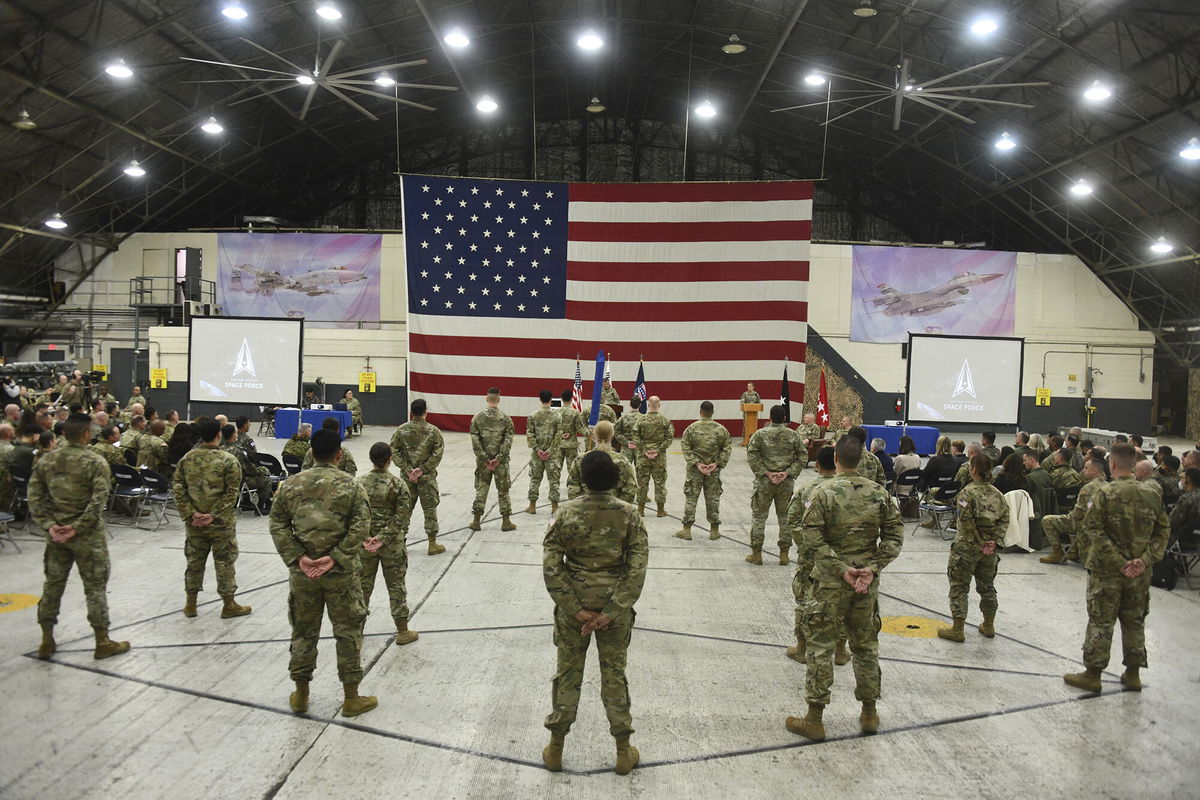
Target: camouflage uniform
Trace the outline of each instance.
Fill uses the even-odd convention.
[[[614,426],[614,450],[618,451],[630,464],[636,464],[636,449],[628,447],[633,438],[632,432],[641,415],[639,412],[628,409],[618,419]]]
[[[219,448],[231,455],[236,459],[240,468],[243,480],[247,487],[255,491],[260,502],[267,500],[271,497],[272,482],[269,472],[263,467],[250,461],[245,451],[234,442],[225,442]]]
[[[348,449],[343,445],[341,448],[341,459],[338,465],[337,469],[353,477],[357,472],[357,467],[354,458]],[[315,464],[311,449],[306,453],[302,462],[302,471],[312,468]]]
[[[567,473],[579,454],[578,436],[588,437],[588,430],[587,421],[580,412],[568,406],[564,406],[561,410],[561,423],[559,429],[559,442],[557,452],[551,456],[556,460],[556,468],[561,477],[565,463]]]
[[[836,444],[840,439],[849,433],[849,429],[838,428],[829,432],[827,438]],[[867,452],[864,447],[864,453]]]
[[[803,423],[797,426],[796,431],[797,435],[803,440],[810,441],[822,440],[821,430],[819,426],[814,423]]]
[[[1063,489],[1082,485],[1083,481],[1080,475],[1070,465],[1055,465],[1049,472],[1050,476],[1051,486],[1056,489]]]
[[[601,394],[601,402],[605,404],[621,404],[621,400],[616,390],[611,385],[607,388],[602,387]]]
[[[704,491],[707,521],[712,525],[720,525],[719,507],[722,494],[721,472],[728,463],[732,450],[731,435],[724,425],[710,418],[704,418],[690,424],[685,430],[681,438],[682,449],[685,461],[685,481],[684,486],[685,504],[682,523],[685,527],[695,523],[695,512],[701,490]],[[705,475],[696,468],[699,463],[707,464],[716,463],[717,469],[710,475]]]
[[[170,477],[166,442],[159,437],[151,434],[145,434],[138,439],[137,462],[138,467],[145,467],[166,477]]]
[[[788,522],[797,550],[797,567],[792,584],[793,593],[796,604],[795,617],[795,634],[798,643],[806,641],[807,633],[804,626],[804,619],[807,603],[811,601],[812,587],[811,575],[814,565],[814,552],[803,543],[801,523],[807,503],[818,488],[831,480],[834,476],[818,475],[815,480],[799,490],[788,507]],[[846,639],[844,620],[838,618],[838,642]]]
[[[345,399],[346,410],[350,412],[352,416],[351,427],[361,427],[362,423],[362,410],[361,401],[357,398]]]
[[[145,430],[138,430],[130,427],[122,434],[119,445],[122,449],[136,454],[140,438],[145,434]]]
[[[741,395],[740,401],[742,404],[753,403],[760,403],[761,399],[759,393],[755,392],[747,391]]]
[[[89,447],[99,454],[111,465],[118,465],[127,466],[128,464],[123,451],[116,446],[106,441],[99,441]]]
[[[1170,520],[1173,531],[1181,531],[1185,534],[1190,534],[1193,528],[1200,527],[1200,488],[1188,490],[1182,493],[1170,513]]]
[[[636,473],[634,467],[628,460],[620,458],[609,446],[604,445],[597,448],[612,453],[614,461],[620,473],[619,482],[610,492],[623,501],[630,503],[635,503],[638,486]],[[580,475],[580,460],[576,459],[571,465],[567,483],[567,499],[574,499],[584,493]]]
[[[13,503],[15,492],[15,487],[12,479],[12,475],[8,467],[7,459],[0,457],[0,510],[7,510],[11,508]]]
[[[423,472],[407,496],[410,515],[419,499],[423,510],[425,534],[429,537],[435,537],[439,531],[437,512],[440,496],[437,480],[437,470],[444,453],[444,440],[440,431],[422,418],[410,420],[397,428],[391,439],[392,461],[399,469],[404,480],[408,481],[408,472],[419,467]]]
[[[298,434],[294,434],[284,446],[282,449],[282,454],[296,457],[302,461],[308,455],[311,445],[311,438],[306,437],[302,437]]]
[[[986,480],[975,480],[960,491],[956,498],[958,507],[957,535],[951,547],[947,571],[949,582],[949,601],[952,618],[966,619],[971,579],[974,578],[976,590],[980,597],[980,610],[986,618],[993,617],[999,607],[994,582],[1000,560],[998,551],[1003,548],[1009,520],[1009,510],[1002,494]],[[995,541],[997,551],[990,555],[983,554],[980,549],[987,541]]]
[[[338,675],[342,683],[357,684],[361,679],[362,626],[366,616],[360,572],[360,556],[363,540],[371,533],[372,513],[361,485],[329,463],[319,463],[310,470],[291,477],[282,484],[270,515],[270,531],[280,555],[289,568],[289,618],[292,628],[289,668],[291,680],[303,682],[310,681],[316,665],[318,643],[323,614],[328,613],[336,643]],[[335,562],[333,568],[315,581],[299,570],[299,559],[303,554],[314,560],[329,555]]]
[[[544,538],[543,564],[545,585],[555,604],[553,641],[557,647],[557,668],[552,684],[552,709],[544,724],[553,734],[566,735],[575,719],[581,690],[589,638],[580,635],[581,624],[574,615],[583,609],[600,612],[612,620],[607,629],[595,631],[601,674],[601,697],[614,738],[624,738],[633,733],[629,694],[625,673],[627,651],[636,614],[633,608],[643,589],[648,557],[647,533],[635,508],[604,492],[591,492],[561,505]]]
[[[246,455],[248,459],[253,459],[257,452],[256,444],[247,432],[238,431],[235,443]]]
[[[811,600],[806,606],[802,621],[808,634],[806,696],[809,703],[828,705],[833,678],[833,652],[839,635],[838,621],[843,620],[853,656],[857,700],[873,701],[881,695],[881,679],[878,658],[878,631],[881,625],[878,612],[879,573],[899,555],[903,542],[903,525],[898,511],[884,489],[851,471],[844,471],[812,493],[802,517],[801,551],[813,552]],[[858,594],[842,577],[849,568],[870,567],[876,575],[865,594]]]
[[[989,458],[994,466],[999,466],[1001,463],[1001,450],[993,445],[990,445],[982,447],[981,452]]]
[[[238,556],[236,533],[236,507],[242,480],[242,472],[237,458],[222,448],[207,444],[202,444],[184,455],[176,466],[171,487],[179,514],[185,525],[185,590],[189,595],[202,591],[206,562],[211,549],[219,594],[223,597],[231,597],[236,591],[235,563]],[[196,512],[214,515],[213,523],[203,527],[192,527],[191,518]]]
[[[1081,524],[1093,494],[1101,489],[1105,483],[1104,478],[1096,478],[1082,487],[1075,504],[1068,514],[1048,515],[1042,518],[1042,530],[1051,545],[1066,547],[1069,541],[1073,539],[1082,560],[1086,560],[1087,543],[1079,534]]]
[[[511,515],[509,457],[514,435],[514,428],[511,418],[497,407],[488,407],[475,415],[470,426],[471,442],[476,459],[475,478],[475,497],[471,511],[476,515],[483,515],[488,492],[494,477],[498,499],[499,509],[503,517]],[[490,459],[498,459],[498,463],[494,470],[488,470],[484,464]]]
[[[549,499],[555,504],[560,498],[560,485],[559,462],[556,452],[559,440],[559,427],[563,416],[558,411],[549,407],[541,407],[527,418],[527,443],[530,449],[529,476],[529,498],[531,505],[537,502],[543,475],[546,476],[549,487]],[[539,450],[549,454],[546,460],[542,460],[538,455]]]
[[[62,596],[73,564],[77,564],[85,595],[88,621],[93,628],[108,629],[109,623],[106,590],[110,567],[103,516],[111,485],[111,469],[103,458],[85,446],[72,443],[46,454],[34,467],[28,486],[28,505],[33,520],[47,532],[43,563],[45,582],[37,613],[38,624],[52,626],[57,623]],[[55,543],[49,536],[48,529],[55,524],[74,526],[76,535],[64,543]]]
[[[1082,534],[1090,543],[1086,564],[1088,572],[1087,605],[1089,619],[1083,647],[1083,663],[1089,668],[1103,670],[1108,665],[1115,622],[1120,621],[1122,633],[1123,665],[1135,668],[1148,666],[1144,633],[1144,621],[1149,609],[1151,568],[1163,557],[1170,531],[1169,524],[1161,499],[1153,490],[1130,477],[1122,477],[1104,485],[1092,495],[1082,523]],[[1147,568],[1138,578],[1127,578],[1120,571],[1127,561],[1140,558]]]
[[[409,618],[409,609],[407,605],[405,579],[408,562],[405,538],[407,534],[411,510],[408,488],[403,480],[385,470],[375,469],[358,479],[367,498],[371,516],[370,537],[378,537],[383,543],[379,550],[372,552],[362,549],[359,553],[363,602],[368,613],[376,577],[380,564],[390,601],[391,615],[398,629],[405,629]]]
[[[639,486],[638,503],[643,505],[647,502],[651,477],[655,485],[655,497],[657,505],[664,506],[666,500],[667,452],[673,440],[673,428],[671,420],[661,413],[652,411],[640,416],[632,430],[633,441],[636,445],[636,463]],[[657,457],[651,460],[645,455],[649,451],[657,451]]]
[[[747,451],[747,461],[755,477],[755,486],[751,501],[752,516],[751,537],[751,548],[761,549],[765,539],[765,528],[770,509],[774,505],[779,526],[778,544],[781,549],[789,549],[793,540],[788,523],[788,505],[792,497],[795,480],[807,462],[807,453],[803,443],[795,432],[782,423],[773,423],[752,435]],[[787,472],[787,477],[777,485],[767,477],[766,472]]]
[[[864,447],[859,465],[858,472],[861,476],[872,480],[881,486],[886,486],[887,480],[882,464],[876,455]]]

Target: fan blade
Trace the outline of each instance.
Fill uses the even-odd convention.
[[[285,85],[273,89],[260,91],[258,94],[251,95],[236,101],[231,102],[226,105],[232,106],[248,102],[284,91],[289,90],[291,86]]]
[[[945,95],[938,93],[921,93],[920,97],[955,102],[966,102],[1024,108],[1036,108],[1031,104],[1014,102],[972,97],[964,97],[956,95]]]
[[[327,84],[326,88],[337,97],[373,121],[379,121],[378,117],[357,103],[344,93],[335,87]]]
[[[826,126],[843,118],[871,107],[876,104],[886,101],[890,95],[872,101],[856,108],[850,110],[846,112],[821,123],[821,126]]]
[[[939,104],[931,102],[922,97],[916,97],[910,96],[909,99],[919,104],[949,115],[970,124],[975,124],[974,120]]]
[[[909,81],[909,72],[910,60],[906,57],[902,62],[898,84],[895,91],[895,102],[892,117],[892,131],[898,131],[900,127],[900,122],[902,110],[902,104],[905,96],[904,87],[908,85]]]
[[[304,120],[309,110],[317,89],[317,85],[313,84],[309,88],[307,93],[299,115],[299,120]]]
[[[938,77],[929,81],[922,82],[920,85],[924,87],[928,87],[972,71],[997,64],[1004,60],[1001,56],[997,58]]]
[[[459,87],[440,85],[433,85],[409,83],[397,82],[393,86],[404,88],[409,88],[450,91],[458,91]],[[354,86],[373,86],[378,85],[372,80],[343,80],[337,77],[326,78],[328,83],[332,83],[336,85],[349,87]]]
[[[377,71],[382,71],[392,69],[400,69],[412,66],[427,64],[428,62],[425,58],[412,61],[381,65],[365,68],[342,72],[330,77],[334,77],[339,79],[352,77]]]
[[[230,67],[237,69],[267,72],[282,75],[289,75],[295,78],[294,74],[281,71],[244,65],[186,57],[181,57],[182,60],[200,63]]]
[[[839,100],[830,101],[830,104],[850,102],[856,100],[865,100],[875,96],[884,99],[893,96],[891,91],[884,93],[877,93]],[[769,113],[794,110],[812,107],[818,107],[827,105],[826,101],[819,101],[808,103],[784,108],[772,109]]]
[[[299,66],[268,49],[250,40],[243,37],[239,37],[242,41],[284,63],[296,70],[296,74],[309,74],[308,70]]]
[[[295,76],[287,76],[289,77],[272,78],[268,77],[258,78],[246,78],[215,80],[180,81],[181,84],[222,84],[243,82],[256,83],[263,83],[272,81],[289,82],[295,82]]]
[[[849,80],[864,84],[877,88],[889,91],[890,92],[894,87],[877,81],[861,78],[853,75],[836,72],[830,72],[832,76],[847,80]]]
[[[401,98],[394,95],[389,95],[375,91],[366,90],[355,87],[343,87],[348,90],[374,97],[430,111],[437,111],[434,107]],[[328,83],[327,88],[334,89]],[[333,84],[336,86],[341,84]]]
[[[324,76],[328,75],[334,62],[347,42],[345,39],[338,39],[334,44],[329,54],[323,63],[319,65],[317,74]]]
[[[1023,82],[1019,83],[985,84],[957,86],[950,86],[938,87],[937,92],[962,91],[985,89],[1016,88],[1027,87],[1043,87],[1051,85],[1049,82]],[[922,88],[927,88],[929,84],[921,84]]]

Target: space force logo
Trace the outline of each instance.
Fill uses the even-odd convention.
[[[257,377],[251,349],[248,339],[244,339],[235,359],[231,377],[224,382],[224,389],[239,389],[258,390],[264,388],[264,384],[256,379]]]
[[[950,411],[984,411],[983,404],[978,402],[969,402],[964,398],[968,398],[972,401],[977,401],[976,391],[970,366],[968,361],[964,359],[962,366],[955,381],[949,402],[944,403],[943,410]]]

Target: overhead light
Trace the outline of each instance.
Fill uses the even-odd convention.
[[[862,0],[859,6],[851,12],[856,16],[862,18],[870,18],[876,16],[878,12],[873,6],[872,0]]]
[[[316,11],[317,15],[327,20],[332,21],[338,20],[342,17],[342,13],[337,6],[330,2],[324,2],[317,6]]]
[[[480,98],[476,104],[477,110],[484,113],[492,113],[498,109],[498,103],[489,95],[485,95]]]
[[[978,18],[971,24],[970,29],[973,34],[980,36],[987,36],[995,32],[999,26],[998,22],[995,17],[989,15],[985,15]]]
[[[1073,194],[1080,197],[1090,195],[1094,190],[1092,185],[1084,179],[1080,179],[1075,183],[1071,185],[1069,191]]]
[[[112,77],[123,79],[131,78],[134,74],[132,69],[126,63],[123,59],[118,59],[117,61],[109,63],[105,68],[105,72]]]
[[[68,224],[62,217],[60,213],[55,213],[44,222],[45,226],[57,230],[61,230],[67,228]]]
[[[224,129],[222,125],[217,121],[215,117],[211,116],[199,127],[205,132],[213,135],[222,133]]]
[[[1014,149],[1017,145],[1017,143],[1010,135],[1007,131],[1004,131],[994,144],[995,148],[1002,151],[1006,151]]]
[[[248,18],[248,12],[240,2],[226,2],[223,7],[221,13],[229,19],[238,20],[242,20]]]
[[[824,75],[818,72],[811,72],[804,77],[804,83],[809,86],[813,87],[817,87],[825,84],[826,78]]]
[[[603,39],[596,33],[592,30],[588,30],[577,39],[577,45],[581,48],[587,50],[596,50],[601,48],[604,43]]]
[[[695,108],[695,115],[705,118],[712,118],[717,114],[717,110],[709,100],[706,100]]]
[[[1167,254],[1173,251],[1174,245],[1168,241],[1164,236],[1160,236],[1150,247],[1153,252],[1159,254]]]
[[[906,84],[903,88],[904,91],[909,92],[913,91],[915,87],[916,88],[914,84],[908,83],[910,84]]]
[[[727,42],[721,46],[721,50],[727,54],[739,54],[746,51],[747,47],[740,39],[737,34],[732,34]]]
[[[600,113],[606,110],[606,106],[600,101],[598,97],[592,97],[589,103],[585,108],[585,110],[591,113]]]
[[[1112,93],[1110,88],[1096,79],[1083,93],[1084,98],[1092,102],[1099,102],[1108,99]]]
[[[446,34],[443,40],[446,44],[452,47],[459,48],[467,47],[470,43],[469,37],[459,28],[455,28]]]
[[[1200,160],[1200,138],[1192,137],[1184,148],[1180,151],[1179,155],[1186,160]],[[20,127],[16,122],[13,126]],[[25,117],[29,116],[23,112],[22,113]],[[22,128],[23,130],[28,128]]]
[[[315,80],[312,76],[306,75],[300,75],[296,77],[296,81],[300,84],[306,86],[310,86],[314,84]]]
[[[131,177],[142,177],[146,175],[146,171],[137,160],[133,160],[123,171],[127,175]]]
[[[375,78],[374,82],[378,85],[384,87],[390,87],[395,85],[396,81],[387,74],[382,74]]]
[[[12,127],[22,131],[30,131],[35,130],[38,126],[36,122],[32,119],[27,110],[23,109],[18,115],[16,119],[11,123]],[[1184,157],[1187,158],[1186,154]]]

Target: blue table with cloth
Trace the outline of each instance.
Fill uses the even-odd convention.
[[[868,446],[874,438],[883,439],[886,444],[886,452],[893,455],[898,454],[901,436],[907,435],[913,439],[918,454],[925,455],[933,454],[936,450],[936,442],[940,435],[940,430],[934,427],[920,426],[906,426],[864,425],[868,438]]]
[[[301,423],[308,423],[312,425],[314,432],[320,429],[325,419],[333,417],[339,420],[339,436],[344,439],[346,430],[352,425],[352,414],[348,411],[323,410],[288,408],[281,408],[276,411],[275,418],[275,439],[288,439],[295,435]]]

